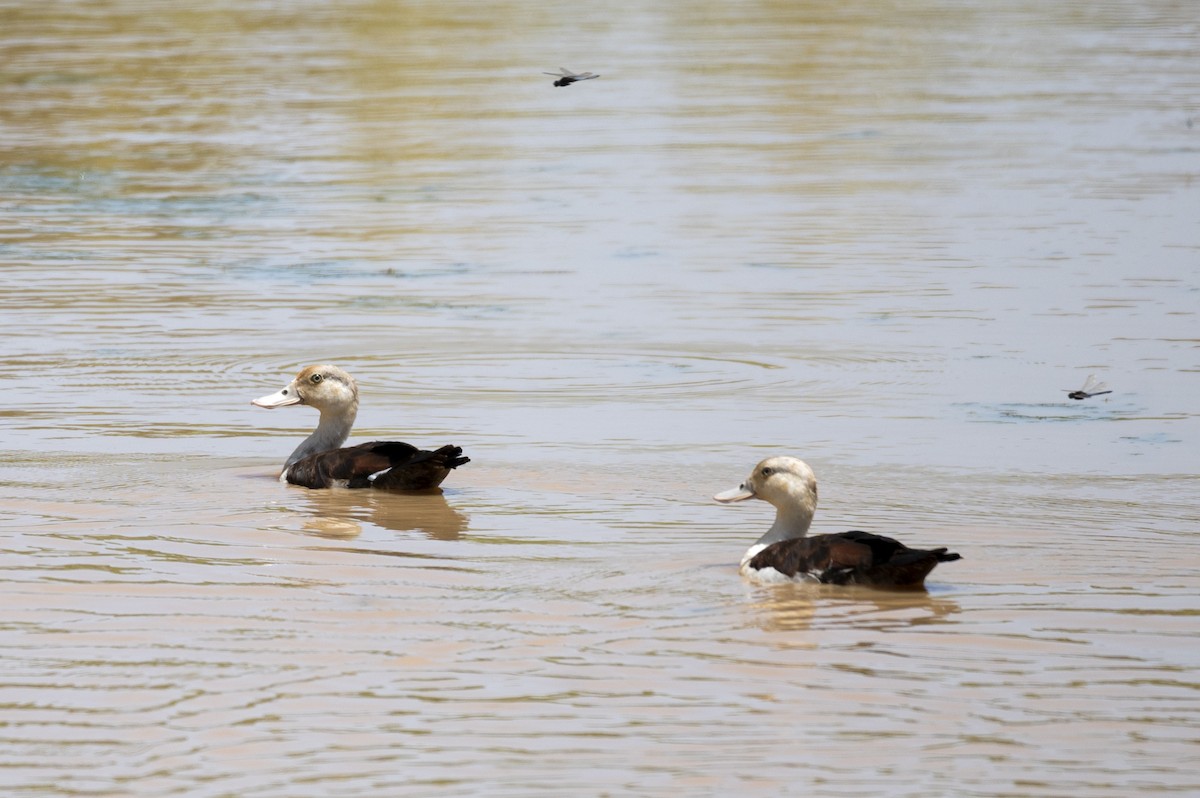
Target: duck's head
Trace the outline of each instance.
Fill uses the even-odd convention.
[[[304,369],[286,386],[278,392],[252,400],[253,405],[268,409],[300,404],[313,406],[323,413],[329,412],[338,413],[357,406],[358,396],[357,386],[354,380],[347,372],[333,365],[314,365]]]
[[[815,510],[817,499],[817,487],[814,472],[803,460],[788,456],[774,456],[766,459],[757,464],[746,479],[738,487],[716,494],[713,499],[722,503],[731,503],[754,498],[764,500],[781,510],[804,509],[810,514]]]

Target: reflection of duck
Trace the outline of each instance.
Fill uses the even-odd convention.
[[[757,497],[777,507],[774,525],[743,555],[741,572],[761,582],[810,581],[842,585],[855,584],[886,588],[921,588],[926,575],[940,562],[958,560],[961,556],[944,548],[928,550],[911,549],[893,539],[860,531],[855,531],[806,537],[817,504],[817,487],[814,473],[806,463],[794,457],[778,456],[761,461],[739,487],[716,495],[715,499],[723,504]]]
[[[323,491],[304,495],[311,505],[308,509],[314,516],[311,522],[305,524],[305,530],[326,537],[353,537],[361,532],[361,523],[367,523],[398,532],[418,531],[436,540],[456,540],[468,527],[468,517],[450,506],[442,492],[398,494],[381,494],[377,492]]]
[[[299,404],[311,405],[320,411],[320,421],[315,431],[298,446],[285,463],[279,479],[310,488],[346,487],[391,490],[419,490],[437,488],[452,470],[468,462],[460,447],[448,445],[433,451],[421,450],[407,443],[378,441],[342,448],[355,420],[358,407],[357,384],[348,373],[333,365],[316,365],[303,369],[291,383],[278,392],[252,401],[253,405],[269,409]]]
[[[827,627],[883,630],[943,623],[961,609],[956,602],[921,591],[884,592],[863,588],[810,585],[811,589],[799,590],[792,584],[755,588],[754,608],[759,612],[754,624],[769,631],[794,631]]]

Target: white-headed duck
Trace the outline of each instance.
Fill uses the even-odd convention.
[[[960,555],[941,548],[924,550],[912,549],[893,539],[861,531],[806,536],[817,505],[817,487],[814,472],[805,462],[790,456],[777,456],[762,460],[739,487],[714,495],[717,502],[730,503],[755,498],[766,501],[777,509],[774,524],[743,556],[740,568],[742,573],[760,582],[810,581],[833,584],[855,584],[883,588],[921,588],[929,572],[939,563],[960,560]]]
[[[314,365],[304,369],[281,391],[251,401],[256,406],[269,409],[294,405],[309,405],[319,410],[320,418],[317,428],[289,456],[280,475],[282,481],[310,488],[348,487],[406,491],[437,488],[452,470],[469,462],[460,447],[448,445],[429,452],[403,442],[376,441],[343,448],[357,415],[358,393],[356,382],[347,372],[333,365]]]

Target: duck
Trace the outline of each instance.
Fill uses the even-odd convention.
[[[817,483],[813,469],[801,459],[789,456],[773,456],[758,463],[744,482],[735,488],[716,494],[713,498],[722,504],[755,499],[766,501],[777,509],[774,524],[745,553],[740,564],[741,573],[754,581],[762,583],[813,582],[837,585],[860,585],[885,589],[921,589],[929,573],[940,563],[959,560],[962,556],[945,548],[913,549],[894,539],[858,530],[811,536],[807,534],[817,506]]]
[[[313,489],[342,488],[370,488],[394,491],[418,491],[438,488],[451,471],[471,461],[463,455],[461,447],[449,445],[430,451],[403,442],[377,441],[344,447],[358,412],[359,400],[357,383],[346,371],[334,365],[324,364],[310,366],[300,371],[292,381],[278,392],[252,400],[254,406],[270,409],[296,405],[310,405],[320,411],[320,420],[315,430],[288,457],[279,476],[280,481]]]

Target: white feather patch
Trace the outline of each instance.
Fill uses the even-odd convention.
[[[790,577],[772,567],[758,569],[750,567],[750,561],[771,544],[756,544],[748,549],[741,561],[740,571],[744,576],[762,584],[779,584],[801,582],[820,582],[816,574],[805,572],[797,573],[794,577]]]
[[[750,561],[758,554],[766,548],[767,548],[768,544],[755,544],[746,551],[741,560],[741,567],[743,570],[747,569]]]

